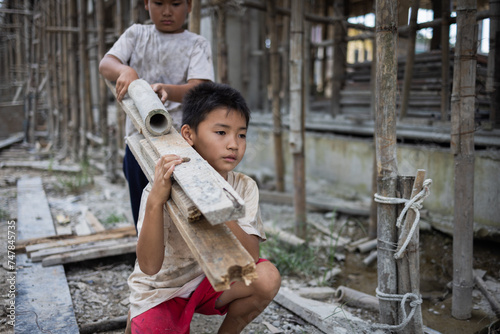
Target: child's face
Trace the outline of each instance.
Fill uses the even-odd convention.
[[[246,119],[239,111],[231,110],[228,112],[227,108],[218,108],[208,113],[205,119],[199,124],[196,132],[187,125],[184,125],[181,131],[182,135],[209,164],[226,179],[229,171],[232,171],[236,167],[243,157],[246,149],[246,134],[247,130]]]
[[[179,33],[183,31],[182,27],[188,14],[191,10],[191,0],[144,0],[146,10],[148,10],[151,19],[159,31],[165,33]]]

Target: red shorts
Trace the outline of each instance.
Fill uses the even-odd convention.
[[[175,333],[190,334],[190,324],[194,313],[209,315],[226,315],[229,304],[217,309],[215,306],[216,301],[224,291],[216,292],[206,277],[191,295],[189,298],[182,298],[178,297],[166,301],[131,319],[131,330],[133,334],[160,333]],[[258,259],[257,264],[268,260],[262,259]]]

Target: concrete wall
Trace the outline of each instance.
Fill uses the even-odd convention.
[[[374,156],[373,140],[331,134],[308,132],[306,136],[306,159],[307,187],[308,193],[319,191],[347,198],[369,198],[371,194],[372,167]],[[454,161],[449,149],[437,146],[400,144],[397,151],[398,157],[398,169],[400,175],[415,175],[417,169],[425,169],[428,177],[433,180],[430,196],[424,201],[424,208],[435,214],[449,217],[453,215],[454,189]],[[475,168],[475,223],[500,229],[500,151],[476,151]],[[238,168],[242,171],[259,176],[266,174],[274,176],[274,161],[272,128],[268,126],[251,126],[247,137],[248,143],[246,156]],[[286,175],[287,191],[292,191],[291,171],[291,156],[288,149],[288,133],[284,133],[284,150],[286,157]]]

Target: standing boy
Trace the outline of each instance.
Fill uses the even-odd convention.
[[[180,126],[182,116],[180,104],[185,93],[193,87],[203,82],[214,80],[214,75],[210,44],[204,37],[184,30],[183,26],[187,16],[191,9],[191,0],[144,0],[145,7],[154,25],[134,24],[124,32],[100,62],[99,71],[107,80],[116,81],[116,91],[117,99],[121,101],[127,92],[130,83],[136,79],[141,78],[152,84],[153,90],[157,93],[171,115],[175,126]],[[132,209],[135,225],[137,223],[141,192],[148,183],[147,179],[128,147],[126,147],[123,169],[128,182]],[[127,117],[125,133],[129,136],[136,132],[131,120]]]
[[[203,83],[189,92],[183,102],[183,124],[180,135],[238,192],[245,202],[245,217],[225,223],[255,260],[258,279],[247,286],[242,282],[235,282],[230,289],[222,292],[215,292],[164,208],[165,202],[169,199],[172,185],[171,177],[176,165],[182,163],[182,159],[174,154],[160,157],[155,169],[154,182],[145,188],[142,197],[138,226],[137,260],[134,271],[128,280],[131,291],[131,325],[132,333],[189,333],[190,323],[194,313],[226,315],[218,333],[238,333],[265,309],[277,293],[280,286],[280,275],[275,266],[268,261],[259,258],[259,243],[266,239],[260,216],[258,189],[255,182],[248,176],[233,171],[243,157],[246,149],[246,134],[249,121],[249,109],[240,93],[226,85],[210,83]]]

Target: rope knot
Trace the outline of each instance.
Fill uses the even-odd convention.
[[[399,250],[395,253],[394,257],[397,259],[401,257],[409,243],[415,231],[417,226],[420,219],[420,214],[419,210],[423,207],[423,201],[427,198],[430,193],[430,186],[432,183],[432,179],[427,179],[423,182],[423,186],[422,190],[411,199],[394,198],[382,196],[376,193],[374,196],[374,200],[379,203],[388,204],[405,204],[405,206],[398,217],[396,223],[397,228],[401,228],[402,224],[407,213],[411,208],[415,213],[415,219],[411,224],[411,228],[409,234],[406,239],[404,243]]]

